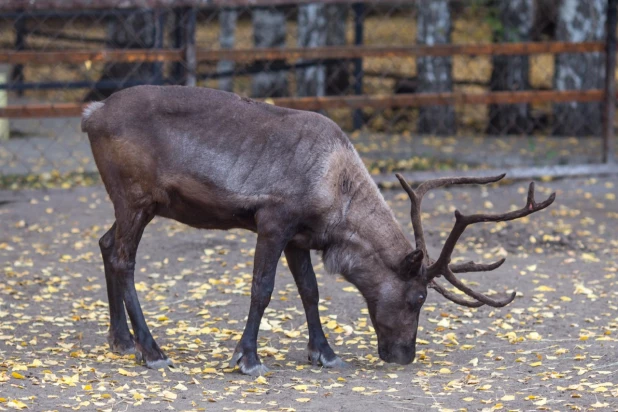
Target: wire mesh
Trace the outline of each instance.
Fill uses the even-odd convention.
[[[0,84],[0,94],[7,96],[8,106],[77,103],[104,99],[116,90],[140,84],[187,84],[194,78],[197,86],[223,89],[245,96],[263,99],[344,96],[389,96],[439,94],[482,94],[493,92],[601,91],[605,74],[605,55],[598,47],[591,52],[563,53],[455,55],[429,55],[388,52],[396,47],[561,42],[606,42],[607,0],[457,0],[418,0],[410,1],[350,3],[326,2],[265,6],[175,8],[171,7],[90,9],[76,6],[54,10],[0,10],[0,57],[7,62],[17,52],[35,52],[35,56],[25,64],[0,64],[7,80]],[[588,101],[536,101],[508,104],[455,102],[451,104],[377,105],[333,107],[319,110],[348,131],[372,172],[451,166],[458,164],[504,166],[597,162],[601,160],[602,100]],[[46,180],[67,173],[96,172],[86,137],[79,131],[79,117],[56,118],[10,118],[8,132],[0,136],[0,175],[42,175]],[[297,58],[292,54],[274,59],[212,59],[201,52],[221,50],[234,50],[318,48],[352,46],[375,49],[374,55],[350,58]],[[179,58],[156,61],[62,60],[37,59],[36,53],[158,49],[178,51]],[[195,68],[184,59],[193,42],[197,50]]]

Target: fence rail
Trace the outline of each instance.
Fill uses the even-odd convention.
[[[357,96],[300,97],[284,98],[268,98],[267,102],[274,105],[293,109],[314,111],[341,108],[369,108],[382,109],[398,107],[411,107],[467,104],[471,105],[504,104],[561,102],[598,102],[604,99],[604,90],[592,90],[580,91],[533,91],[478,93],[436,93],[414,94],[401,94],[390,96],[361,95]],[[80,103],[61,103],[59,104],[42,104],[12,105],[0,109],[0,117],[17,118],[38,118],[69,117],[80,116],[84,105]]]
[[[287,6],[319,3],[330,4],[357,4],[361,3],[374,4],[384,3],[384,0],[260,0],[35,0],[5,0],[0,5],[0,10],[12,11],[19,10],[65,10],[127,8],[170,8],[185,7],[208,8],[237,7],[248,7]],[[416,4],[419,0],[388,0],[388,4]]]
[[[411,57],[426,56],[447,57],[459,55],[479,56],[548,54],[605,52],[605,42],[581,42],[577,43],[557,42],[527,42],[520,43],[449,45],[417,46],[332,46],[309,48],[279,48],[215,50],[200,48],[195,49],[195,56],[198,62],[207,61],[216,61],[249,62],[261,60],[336,59],[350,59],[368,57]],[[171,62],[183,61],[186,57],[185,51],[180,49],[154,50],[105,50],[95,51],[79,50],[45,51],[17,51],[0,49],[0,63],[15,64],[44,64],[98,62]]]

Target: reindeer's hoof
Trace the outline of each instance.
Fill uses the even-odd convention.
[[[132,335],[130,333],[128,338],[123,339],[116,337],[110,332],[107,338],[110,349],[113,352],[122,355],[135,354],[136,352],[135,343]]]
[[[314,366],[318,366],[320,365],[326,368],[341,368],[348,367],[346,363],[333,353],[331,356],[328,356],[322,352],[318,350],[313,350],[309,349],[309,353],[308,358],[309,362]]]
[[[170,368],[174,368],[174,365],[171,359],[167,358],[165,359],[161,359],[153,361],[146,361],[146,365],[148,368],[157,370],[163,368],[163,369]]]
[[[252,376],[258,376],[265,375],[269,370],[266,366],[261,363],[257,354],[246,350],[246,357],[244,352],[239,343],[230,361],[229,366],[231,369],[238,365],[241,373]]]
[[[146,349],[146,347],[136,343],[136,347],[135,356],[137,362],[145,364],[148,368],[153,369],[158,369],[171,367],[172,368],[174,367],[173,363],[159,348],[155,342],[150,348]]]

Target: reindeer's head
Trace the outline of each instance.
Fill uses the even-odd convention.
[[[479,307],[485,304],[494,307],[502,307],[512,302],[515,297],[515,291],[510,296],[500,299],[494,299],[472,290],[456,278],[455,273],[490,271],[504,264],[504,258],[492,264],[478,264],[473,262],[450,264],[451,256],[457,242],[468,225],[481,222],[497,222],[517,219],[548,207],[555,200],[555,193],[542,203],[536,203],[534,199],[534,183],[530,183],[526,205],[522,209],[502,214],[478,214],[466,216],[455,210],[455,224],[444,244],[438,259],[434,261],[428,256],[421,221],[421,204],[423,197],[429,190],[453,184],[485,184],[500,181],[506,175],[484,178],[443,178],[424,182],[414,191],[401,175],[396,175],[411,200],[411,217],[417,249],[404,258],[397,281],[383,283],[368,301],[368,307],[374,327],[377,333],[380,358],[385,361],[407,364],[414,360],[417,329],[420,310],[426,299],[428,288],[434,289],[446,298],[458,304],[469,307]],[[456,288],[475,300],[469,300],[461,297],[449,291],[434,280],[441,275]]]

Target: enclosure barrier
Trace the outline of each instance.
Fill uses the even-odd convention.
[[[607,0],[606,35],[604,41],[567,42],[563,41],[534,41],[473,44],[393,45],[363,45],[364,12],[363,5],[383,7],[385,2],[350,0],[139,0],[44,0],[33,2],[26,0],[5,0],[0,5],[0,11],[5,17],[15,19],[16,36],[13,49],[0,49],[0,64],[10,64],[17,68],[27,65],[50,65],[61,64],[90,65],[96,63],[135,63],[176,64],[184,85],[195,85],[200,79],[197,65],[224,62],[236,64],[282,65],[286,69],[313,67],[320,62],[348,60],[354,62],[354,84],[352,95],[267,97],[269,103],[290,108],[316,111],[343,108],[354,109],[354,128],[360,127],[362,121],[360,109],[386,109],[406,107],[429,107],[473,104],[480,105],[504,105],[572,102],[603,102],[602,163],[613,164],[615,103],[616,95],[614,75],[605,76],[603,88],[591,88],[584,90],[535,90],[472,92],[464,91],[363,94],[363,60],[370,58],[442,57],[449,58],[456,56],[527,56],[543,54],[601,53],[605,55],[605,73],[616,73],[616,0]],[[350,5],[354,13],[354,45],[333,45],[306,47],[282,47],[214,49],[197,46],[196,35],[197,11],[238,7],[298,6],[307,4]],[[164,47],[162,29],[163,23],[158,24],[154,47],[146,49],[119,49],[101,48],[89,50],[25,50],[23,42],[23,14],[53,10],[58,13],[89,10],[96,14],[97,10],[114,9],[122,11],[144,8],[155,10],[173,8],[181,17],[174,30],[178,39],[171,47]],[[79,116],[83,106],[82,102],[12,104],[0,108],[0,118],[46,118]],[[14,82],[0,85],[0,89],[17,90],[49,90],[63,88],[95,88],[102,85],[115,86],[114,81],[51,81],[25,82],[21,71]],[[417,5],[418,0],[388,1],[393,5]],[[161,65],[157,66],[159,73],[152,83],[163,84]],[[55,39],[80,40],[78,36],[60,34]],[[43,36],[50,33],[43,29],[37,29],[32,33]],[[124,81],[116,86],[125,87],[132,85],[132,81]],[[99,39],[90,39],[91,43],[104,42]]]

